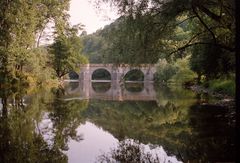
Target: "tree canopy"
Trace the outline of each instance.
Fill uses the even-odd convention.
[[[32,1],[24,0],[20,1],[1,1],[0,4],[0,66],[0,70],[1,84],[6,84],[12,81],[26,78],[25,69],[28,65],[30,60],[35,57],[39,55],[34,49],[36,44],[39,45],[39,35],[45,28],[48,22],[52,22],[54,24],[55,30],[59,34],[66,25],[65,21],[68,16],[67,12],[69,5],[69,0],[58,1],[56,0],[51,1],[41,0]],[[40,68],[44,70],[45,65]]]
[[[82,50],[82,46],[80,38],[78,36],[78,31],[82,29],[82,25],[75,25],[71,27],[68,20],[69,17],[68,12],[70,0],[64,0],[60,1],[56,0],[49,1],[45,0],[37,0],[33,1],[23,0],[19,1],[1,1],[0,4],[0,85],[6,86],[17,81],[23,81],[40,83],[48,81],[52,79],[56,76],[61,76],[70,70],[74,69],[78,63],[83,62],[84,64],[88,60],[80,54]],[[60,53],[55,55],[57,59],[50,55],[46,45],[41,45],[47,43],[43,41],[44,33],[49,26],[55,31],[51,35],[51,39],[56,40],[52,46],[55,51]],[[63,72],[58,71],[55,75],[53,69],[59,69]],[[56,68],[56,64],[58,67],[61,61],[60,67]]]
[[[109,48],[112,53],[110,56],[111,60],[118,62],[141,63],[147,62],[156,63],[159,58],[165,58],[169,60],[173,60],[177,58],[181,58],[188,54],[192,54],[191,64],[194,71],[198,64],[204,61],[207,66],[203,64],[200,65],[204,72],[195,71],[210,77],[211,77],[234,71],[235,65],[235,57],[233,52],[235,52],[235,5],[233,0],[206,0],[202,1],[198,0],[185,0],[181,1],[175,0],[137,0],[96,0],[97,2],[104,3],[109,3],[112,5],[117,6],[121,17],[113,28],[106,33],[109,40]],[[199,55],[199,49],[201,55]]]

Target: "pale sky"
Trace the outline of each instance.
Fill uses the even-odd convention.
[[[118,17],[116,13],[118,13],[109,7],[110,6],[105,5],[101,7],[103,9],[99,10],[95,8],[93,0],[71,0],[70,7],[70,12],[69,10],[70,17],[70,21],[72,25],[74,25],[80,23],[84,25],[85,25],[85,29],[87,32],[89,34],[94,32],[98,29],[102,28],[106,25],[111,23],[112,22]]]

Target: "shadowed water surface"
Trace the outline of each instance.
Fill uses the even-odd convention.
[[[127,84],[101,83],[89,83],[89,85],[84,87],[78,82],[71,83],[67,82],[64,89],[41,90],[34,92],[1,90],[0,115],[0,162],[62,162],[77,163],[82,162],[86,163],[97,162],[180,162],[221,162],[234,161],[235,152],[234,149],[234,126],[235,118],[234,107],[223,107],[212,105],[217,99],[210,98],[206,95],[198,95],[189,90],[185,90],[179,87],[158,87],[154,86],[150,83]]]

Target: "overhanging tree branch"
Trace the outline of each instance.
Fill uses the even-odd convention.
[[[200,32],[195,35],[188,41],[186,45],[191,43],[194,39],[203,34],[207,32],[207,30],[203,30],[205,31]],[[221,26],[215,26],[210,28],[208,28],[212,30],[213,29],[217,28],[221,28]]]
[[[226,50],[230,52],[235,52],[235,48],[228,47],[224,45],[216,43],[206,42],[194,42],[196,43],[187,44],[170,53],[169,56],[173,54],[184,50],[189,47],[191,47],[197,45],[209,45],[218,46],[218,47]]]
[[[212,36],[214,40],[215,44],[217,42],[216,39],[215,34],[214,34],[212,30],[211,32],[211,30],[205,23],[198,14],[197,11],[196,12],[194,5],[193,7],[193,12],[197,17],[201,23],[209,32]]]
[[[218,22],[220,22],[221,17],[220,16],[215,14],[208,9],[201,5],[199,5],[198,8],[207,15],[214,20]]]

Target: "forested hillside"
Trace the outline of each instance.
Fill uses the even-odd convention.
[[[234,1],[218,1],[214,0],[208,1],[189,0],[179,1],[175,0],[167,1],[144,0],[128,2],[124,1],[107,0],[102,3],[108,2],[117,7],[122,16],[111,24],[93,34],[89,35],[83,37],[84,51],[85,55],[90,58],[90,62],[97,63],[103,62],[110,63],[124,63],[133,64],[152,63],[157,64],[159,70],[155,78],[161,82],[177,82],[184,83],[192,81],[199,83],[203,83],[207,86],[211,86],[218,91],[227,91],[234,92],[235,86],[235,32]]]

